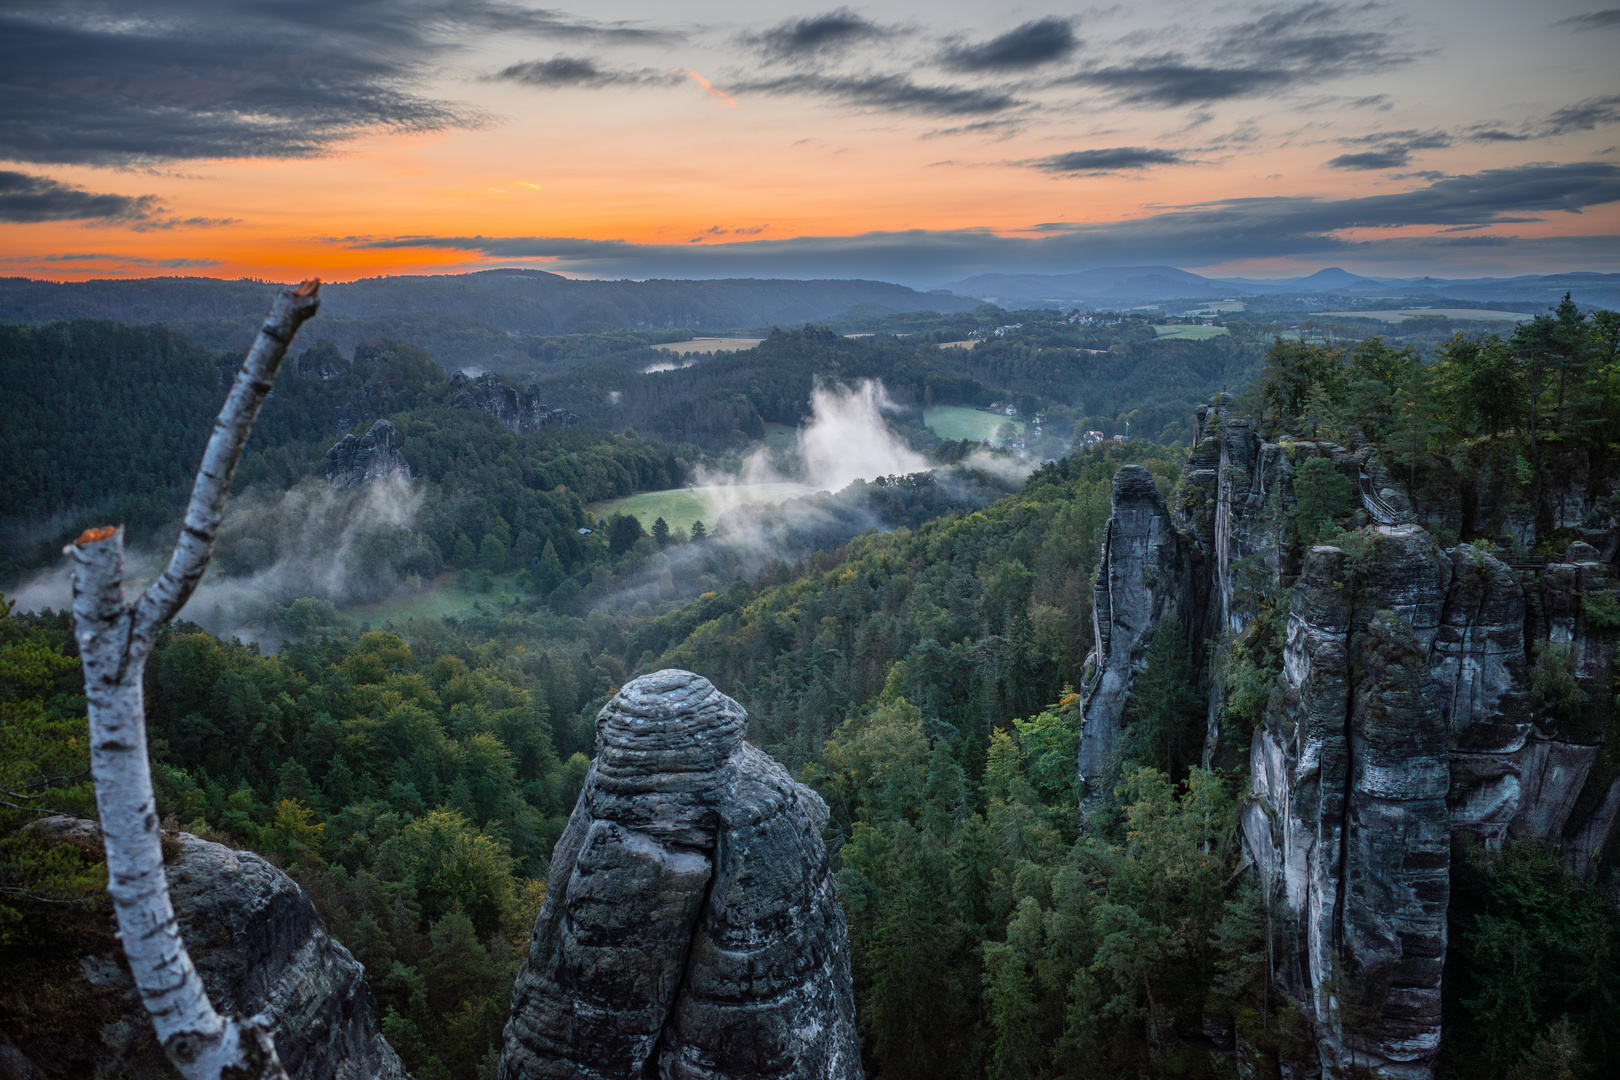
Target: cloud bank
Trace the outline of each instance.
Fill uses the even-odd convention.
[[[1441,264],[1487,247],[1513,245],[1517,251],[1575,260],[1597,257],[1613,264],[1620,245],[1613,236],[1590,236],[1525,240],[1490,234],[1416,236],[1367,239],[1347,235],[1355,230],[1418,227],[1449,229],[1514,225],[1620,201],[1620,165],[1604,162],[1534,164],[1442,178],[1406,191],[1344,199],[1303,196],[1226,199],[1168,209],[1133,219],[1097,224],[1044,223],[1032,226],[1025,235],[1002,235],[987,229],[913,230],[843,236],[721,242],[703,245],[659,245],[562,237],[406,236],[352,241],[357,247],[426,248],[475,252],[495,260],[545,260],[547,268],[600,277],[863,277],[929,286],[984,272],[1067,272],[1091,267],[1153,263],[1202,267],[1229,260],[1295,256],[1359,256],[1403,262],[1426,258]]]

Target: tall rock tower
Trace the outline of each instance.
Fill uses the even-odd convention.
[[[503,1080],[590,1078],[858,1080],[862,1074],[855,1024],[847,931],[821,834],[828,815],[824,802],[767,755],[743,741],[747,713],[705,679],[687,671],[663,670],[629,682],[602,711],[597,722],[597,756],[555,855],[525,967],[517,979],[500,1072]]]

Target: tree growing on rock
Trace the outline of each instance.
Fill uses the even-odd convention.
[[[200,582],[219,532],[230,483],[256,418],[296,331],[319,308],[317,279],[281,293],[242,364],[215,425],[194,484],[179,541],[163,574],[132,603],[124,598],[124,534],[121,525],[89,529],[65,550],[75,562],[73,619],[83,665],[91,735],[91,766],[106,852],[111,896],[131,973],[166,1053],[187,1080],[221,1080],[225,1077],[286,1078],[265,1020],[220,1015],[213,1007],[180,935],[168,890],[147,745],[143,687],[144,666],[162,627],[179,612]]]

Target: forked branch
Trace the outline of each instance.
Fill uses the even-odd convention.
[[[131,605],[124,598],[124,531],[118,526],[89,529],[65,550],[75,562],[73,614],[84,672],[91,736],[91,767],[108,862],[109,885],[123,945],[135,982],[167,1054],[187,1080],[222,1080],[226,1077],[285,1080],[266,1021],[222,1016],[214,1010],[179,933],[168,891],[148,755],[142,686],[145,663],[161,626],[179,612],[200,581],[219,530],[230,482],[256,418],[297,329],[318,309],[318,282],[312,279],[280,294],[239,371],[215,425],[194,484],[181,535],[164,573]]]

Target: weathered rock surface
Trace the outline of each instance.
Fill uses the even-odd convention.
[[[172,899],[188,950],[217,1010],[242,1015],[266,1014],[272,1019],[279,1057],[293,1080],[410,1080],[398,1057],[381,1034],[377,1004],[365,982],[363,966],[328,933],[303,890],[279,870],[251,852],[236,851],[183,832],[175,836],[181,853],[166,866]],[[142,1080],[176,1075],[162,1052],[120,950],[82,958],[83,977],[98,987],[124,992],[129,1004],[124,1016],[102,1028],[105,1057],[96,1062],[96,1075]],[[100,849],[100,834],[95,822],[55,816],[29,826],[38,835]]]
[[[1451,842],[1460,834],[1490,845],[1521,836],[1562,846],[1570,870],[1592,878],[1620,857],[1620,772],[1601,755],[1617,662],[1612,612],[1620,534],[1599,518],[1590,493],[1614,486],[1571,466],[1564,496],[1543,483],[1529,506],[1514,502],[1513,460],[1485,460],[1490,492],[1463,486],[1446,501],[1427,489],[1415,500],[1369,444],[1350,450],[1326,442],[1266,442],[1231,412],[1226,396],[1196,412],[1194,444],[1176,505],[1168,515],[1144,490],[1141,469],[1120,471],[1098,579],[1094,668],[1082,692],[1086,707],[1079,771],[1089,778],[1111,748],[1148,639],[1172,613],[1191,631],[1196,663],[1204,663],[1222,633],[1244,634],[1254,616],[1241,583],[1245,575],[1291,589],[1282,672],[1266,716],[1250,745],[1251,793],[1242,817],[1245,846],[1264,886],[1293,913],[1294,947],[1282,949],[1275,975],[1312,1020],[1323,1076],[1365,1073],[1395,1080],[1427,1080],[1438,1052]],[[1325,457],[1363,492],[1358,531],[1345,548],[1315,547],[1301,562],[1284,530],[1297,464],[1308,457]],[[1472,522],[1494,536],[1523,540],[1545,527],[1581,528],[1562,560],[1493,554],[1466,544],[1445,549],[1415,520],[1451,532]],[[1564,663],[1585,692],[1583,705],[1561,710],[1532,693],[1537,664]],[[1219,679],[1211,691],[1205,761],[1219,744]]]
[[[506,1080],[552,1078],[704,1080],[751,1077],[844,1079],[862,1077],[854,1014],[846,927],[820,834],[828,813],[818,795],[794,781],[778,763],[743,740],[746,712],[701,676],[666,669],[628,683],[601,712],[597,726],[597,755],[554,858],[526,964],[515,986],[500,1075]]]
[[[1095,640],[1091,674],[1083,689],[1084,733],[1078,754],[1081,779],[1100,777],[1114,751],[1132,679],[1143,667],[1150,636],[1158,624],[1185,609],[1189,591],[1190,539],[1179,533],[1150,473],[1139,465],[1126,465],[1116,474],[1111,488],[1112,515],[1104,531],[1103,555],[1095,585]]]
[[[492,415],[513,433],[532,432],[548,426],[567,427],[579,423],[579,416],[562,409],[550,409],[540,401],[538,387],[532,385],[520,390],[491,371],[470,380],[463,372],[457,372],[451,380],[456,392],[449,402],[452,407],[478,410]]]
[[[364,436],[346,435],[325,454],[325,473],[327,481],[334,488],[348,488],[397,476],[407,480],[411,478],[410,468],[398,446],[397,430],[387,420],[377,420]]]

